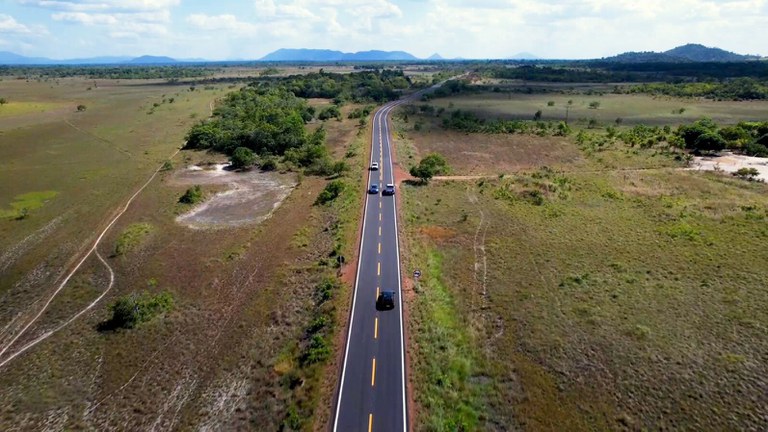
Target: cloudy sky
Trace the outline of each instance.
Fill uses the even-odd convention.
[[[719,47],[740,53],[768,55],[768,0],[236,0],[0,0],[0,51],[62,59],[110,55],[167,55],[175,58],[242,59],[258,58],[278,48],[326,48],[349,52],[372,49],[403,50],[423,58],[437,52],[446,57],[483,58],[505,58],[524,51],[546,58],[593,58],[613,55],[626,51],[661,51],[690,42]]]

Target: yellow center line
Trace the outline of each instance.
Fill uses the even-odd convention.
[[[379,295],[380,287],[377,287],[376,290],[376,297],[377,299]]]
[[[378,243],[378,253],[381,254],[381,243]]]
[[[377,339],[378,333],[378,317],[376,317],[375,320],[374,338],[375,339]]]
[[[381,264],[380,261],[377,265],[377,275],[378,275],[382,274],[380,272]]]
[[[372,414],[373,413],[369,414],[368,431],[369,432],[373,431],[372,430]]]
[[[375,384],[375,376],[376,364],[376,360],[377,359],[373,358],[372,363],[372,371],[371,386],[373,387]]]
[[[379,231],[378,233],[380,237],[382,234],[382,228],[383,227],[379,226]],[[380,214],[380,221],[381,219],[381,212]]]

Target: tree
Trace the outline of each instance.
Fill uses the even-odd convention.
[[[688,125],[682,125],[678,128],[677,135],[683,139],[685,143],[685,147],[689,149],[696,149],[696,142],[701,135],[708,134],[717,134],[717,126],[711,119],[705,118]]]
[[[600,102],[596,101],[593,101],[589,103],[589,108],[592,109],[598,109],[600,106],[601,105]]]
[[[445,173],[448,171],[448,167],[447,163],[443,157],[436,153],[432,153],[421,160],[418,165],[411,167],[410,172],[411,175],[420,179],[423,183],[427,183],[430,179],[436,175]]]
[[[714,152],[722,150],[726,147],[727,143],[718,133],[712,132],[708,132],[699,136],[696,140],[694,144],[694,149],[697,151],[703,151]]]
[[[230,158],[230,162],[232,166],[236,169],[241,169],[248,168],[254,164],[256,160],[256,156],[249,148],[245,147],[237,147]]]
[[[542,111],[540,110],[538,110],[534,115],[533,120],[535,121],[539,121],[541,119],[542,115]]]
[[[7,104],[9,102],[4,98],[0,98],[0,106]]]

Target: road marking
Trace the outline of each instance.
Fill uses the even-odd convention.
[[[380,273],[381,269],[381,264],[382,263],[378,262],[377,267],[377,275],[380,276],[381,272]]]
[[[381,254],[381,244],[379,241],[378,246],[378,253]]]
[[[380,200],[379,205],[380,210],[382,207],[382,203]]]
[[[378,333],[378,317],[376,317],[375,320],[375,326],[374,335],[374,339],[377,339]]]
[[[380,237],[382,234],[382,228],[383,227],[379,226],[379,231],[378,233]],[[380,216],[381,219],[381,212],[379,216]]]
[[[375,356],[372,361],[372,369],[371,386],[373,387],[375,384],[375,375],[376,365],[376,361]]]
[[[376,298],[378,299],[380,288],[381,287],[377,287],[376,290]]]
[[[369,414],[368,431],[369,432],[373,431],[372,430],[372,414],[373,413]]]
[[[382,213],[380,213],[379,216],[379,221],[382,221]]]

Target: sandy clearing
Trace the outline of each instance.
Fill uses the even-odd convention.
[[[193,165],[179,172],[172,181],[181,185],[196,185],[227,186],[228,190],[218,193],[188,212],[177,217],[176,221],[192,229],[225,228],[260,222],[268,218],[297,185],[293,176],[270,172],[251,171],[241,172],[228,169],[228,164],[216,164],[203,167]]]
[[[737,155],[730,152],[724,152],[721,156],[716,156],[694,157],[690,170],[723,171],[731,174],[741,168],[756,168],[760,174],[757,178],[764,181],[768,180],[768,158],[753,157],[741,155]]]

